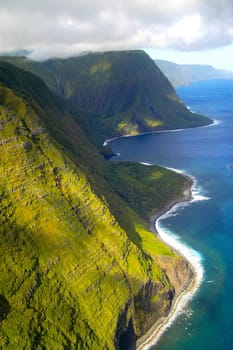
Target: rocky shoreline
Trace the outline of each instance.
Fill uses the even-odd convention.
[[[191,261],[179,250],[179,251],[174,247],[170,245],[171,248],[180,258],[175,268],[169,268],[169,258],[167,259],[161,258],[158,263],[166,273],[174,288],[175,294],[168,314],[161,318],[141,337],[137,341],[137,350],[147,350],[154,344],[157,342],[164,332],[180,312],[184,305],[182,304],[186,304],[185,300],[190,300],[196,289],[198,288],[199,284],[197,276],[197,272]],[[192,178],[183,174],[179,174],[185,178],[185,186],[182,198],[177,198],[171,201],[160,210],[151,216],[149,224],[150,230],[160,237],[158,231],[157,233],[156,224],[157,220],[171,210],[174,206],[183,202],[190,202],[193,198],[192,193],[192,189],[194,185],[194,182]]]

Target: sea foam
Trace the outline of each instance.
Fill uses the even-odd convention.
[[[192,192],[192,200],[189,202],[191,203],[199,201],[210,200],[211,198],[203,194],[203,189],[198,184],[197,179],[193,176],[187,175],[191,177],[193,181]]]
[[[157,343],[166,330],[168,330],[177,318],[179,316],[185,312],[185,308],[189,301],[191,300],[198,290],[202,282],[204,277],[204,273],[203,260],[202,255],[197,251],[188,246],[178,235],[171,232],[168,228],[163,225],[162,221],[172,215],[175,215],[179,209],[195,201],[200,200],[205,200],[209,198],[202,195],[200,188],[198,188],[196,179],[192,176],[193,182],[192,195],[193,199],[188,202],[182,202],[175,205],[167,212],[158,218],[155,223],[155,227],[158,234],[163,241],[170,246],[181,255],[185,257],[192,267],[195,275],[192,285],[186,290],[178,296],[172,309],[170,313],[155,330],[136,350],[148,350]],[[172,168],[168,168],[179,173],[185,174],[184,171]]]
[[[139,164],[147,166],[152,166],[152,163],[144,162],[139,162]]]
[[[203,259],[200,253],[190,247],[183,242],[179,236],[173,233],[168,229],[161,224],[161,220],[166,218],[169,214],[170,211],[158,219],[155,224],[157,232],[162,240],[174,249],[181,255],[183,255],[189,262],[192,267],[195,274],[195,279],[192,286],[187,290],[182,293],[177,299],[170,314],[165,319],[154,332],[147,338],[145,342],[138,347],[137,350],[148,350],[157,343],[164,333],[166,331],[170,328],[177,318],[179,316],[185,312],[185,308],[189,301],[193,298],[195,294],[198,290],[203,280],[204,274],[204,270],[202,262]]]
[[[199,201],[210,200],[211,198],[207,196],[205,196],[203,192],[204,192],[202,188],[198,183],[197,179],[192,175],[183,170],[170,167],[166,167],[166,169],[171,170],[182,175],[187,176],[192,179],[193,183],[192,190],[191,188],[192,195],[192,199],[188,202],[186,202],[186,205],[191,203]]]

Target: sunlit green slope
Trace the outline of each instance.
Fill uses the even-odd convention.
[[[53,59],[43,62],[31,61],[25,58],[7,58],[16,64],[35,73],[42,78],[53,91],[62,96],[76,108],[81,108],[90,113],[83,120],[84,125],[94,141],[101,142],[108,138],[119,135],[130,134],[168,128],[183,128],[204,125],[211,122],[208,118],[190,112],[179,98],[171,84],[155,64],[153,60],[143,51],[115,51],[117,52],[92,53],[66,59]]]
[[[123,169],[108,167],[95,148],[91,146],[82,131],[64,103],[50,92],[42,81],[34,76],[3,62],[0,66],[0,268],[0,349],[119,349],[122,334],[126,331],[131,319],[136,337],[140,336],[162,315],[167,313],[174,295],[176,278],[169,273],[169,269],[173,271],[176,266],[181,267],[183,275],[188,276],[188,271],[182,259],[173,253],[151,233],[147,229],[139,208],[134,207],[130,192],[122,199],[122,191],[127,182],[129,187],[134,186],[127,174],[121,182],[118,195],[115,175],[121,177],[127,172]],[[171,197],[183,194],[184,182],[178,175],[174,175],[177,186],[176,193],[172,193]],[[160,170],[152,167],[145,177],[156,182],[156,172],[162,176]],[[158,264],[165,255],[167,263],[166,275]],[[147,203],[148,210],[156,207],[154,203]]]

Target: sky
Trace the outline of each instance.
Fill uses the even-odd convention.
[[[210,64],[218,68],[233,70],[233,0],[227,0],[89,0],[0,0],[0,52],[7,52],[19,49],[26,49],[33,50],[31,57],[35,59],[45,59],[51,57],[65,57],[82,52],[91,51],[129,49],[144,49],[153,58],[165,59],[178,63],[187,63]]]

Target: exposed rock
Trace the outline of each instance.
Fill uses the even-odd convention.
[[[193,273],[188,263],[185,259],[181,257],[177,257],[177,259],[175,260],[168,256],[159,256],[158,258],[158,262],[161,267],[164,271],[168,277],[175,290],[175,294],[177,295],[185,289],[190,282]]]
[[[132,350],[136,349],[136,343],[137,339],[144,335],[161,317],[167,316],[171,306],[174,296],[174,290],[169,284],[165,286],[161,283],[156,283],[149,279],[146,284],[144,284],[134,299],[133,306],[131,301],[127,303],[124,311],[119,318],[116,334],[117,349],[122,350]],[[130,317],[131,313],[133,317]]]
[[[25,141],[27,142],[24,142],[23,146],[26,151],[30,151],[32,149],[32,145],[29,141]]]
[[[172,287],[168,288],[160,283],[156,283],[150,280],[141,288],[138,294],[135,298],[135,325],[137,337],[140,337],[146,333],[150,327],[162,316],[166,316],[170,308],[174,294]]]

